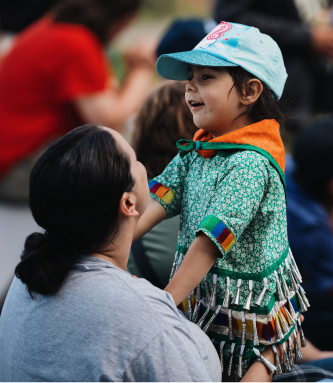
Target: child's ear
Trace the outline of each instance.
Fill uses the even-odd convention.
[[[139,215],[138,211],[136,209],[136,199],[133,193],[129,192],[124,192],[119,204],[119,213],[124,216],[127,217],[135,217]]]
[[[263,86],[260,80],[256,79],[250,79],[246,84],[244,89],[243,90],[243,96],[240,102],[244,105],[250,105],[257,101],[263,90]]]

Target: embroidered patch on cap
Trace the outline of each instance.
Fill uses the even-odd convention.
[[[200,224],[197,228],[204,228],[210,232],[216,239],[226,252],[228,252],[232,246],[235,242],[235,239],[233,233],[224,225],[222,221],[220,221],[217,217],[213,216],[207,216]]]
[[[154,180],[152,180],[149,184],[149,188],[150,192],[160,199],[166,204],[170,203],[174,197],[174,195],[173,191],[169,188],[158,182]]]

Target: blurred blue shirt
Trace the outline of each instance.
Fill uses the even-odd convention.
[[[290,155],[286,155],[286,170],[285,174],[288,203],[287,208],[288,233],[290,246],[299,267],[305,276],[303,284],[306,290],[313,292],[322,292],[333,288],[333,233],[331,228],[328,214],[322,205],[299,186],[293,178],[292,174],[296,166],[295,162]]]

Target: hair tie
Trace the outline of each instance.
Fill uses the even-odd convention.
[[[200,146],[200,142],[199,141],[195,141],[195,146],[196,144],[195,149],[195,151],[199,150]]]

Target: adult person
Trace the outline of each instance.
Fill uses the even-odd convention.
[[[95,125],[87,125],[74,130],[50,146],[37,162],[31,174],[30,193],[30,206],[36,222],[47,231],[43,233],[34,233],[27,237],[22,258],[16,269],[16,276],[9,291],[0,321],[0,381],[221,381],[220,363],[212,344],[199,327],[188,321],[177,309],[172,298],[167,292],[159,290],[143,279],[134,279],[126,270],[130,248],[135,228],[147,205],[149,195],[146,172],[142,164],[137,161],[134,152],[120,134],[113,130]],[[263,365],[255,363],[244,377],[245,381],[271,381],[272,377]],[[272,361],[274,356],[270,347],[262,353]]]
[[[49,14],[26,29],[17,37],[15,45],[1,62],[0,71],[0,197],[21,200],[27,200],[29,172],[39,155],[53,140],[84,123],[99,123],[120,130],[125,120],[138,109],[152,85],[154,70],[154,54],[150,52],[149,45],[136,44],[129,58],[129,74],[125,83],[120,89],[116,86],[115,79],[108,66],[105,49],[110,41],[134,19],[142,0],[126,0],[119,2],[111,0],[62,0]]]
[[[122,136],[116,131],[94,125],[87,125],[74,130],[54,143],[40,158],[32,171],[30,187],[30,206],[36,222],[48,232],[44,233],[33,233],[27,238],[22,258],[16,269],[16,275],[6,300],[0,320],[0,381],[204,381],[219,380],[221,375],[218,357],[210,341],[199,328],[187,321],[177,309],[171,296],[143,279],[134,279],[126,270],[130,248],[135,227],[147,204],[149,193],[145,168],[136,159],[134,152]]]
[[[324,119],[316,122],[299,135],[294,145],[292,157],[287,157],[286,168],[286,182],[288,201],[287,209],[288,233],[291,248],[296,259],[300,266],[311,307],[307,313],[304,328],[305,334],[315,345],[321,349],[333,351],[333,331],[332,327],[333,313],[333,213],[333,119]]]
[[[214,19],[218,22],[225,20],[257,27],[262,32],[269,35],[278,43],[283,55],[288,75],[286,86],[283,96],[286,104],[285,108],[291,118],[287,120],[287,125],[294,130],[298,130],[306,126],[314,113],[332,113],[333,99],[332,87],[333,81],[331,64],[333,56],[333,29],[328,16],[324,24],[322,20],[318,21],[324,8],[332,4],[332,0],[217,0],[214,12]]]
[[[138,159],[146,168],[149,181],[159,175],[178,152],[176,142],[182,138],[191,139],[197,129],[193,122],[193,117],[184,99],[185,87],[184,82],[173,82],[169,81],[158,85],[147,98],[136,118],[134,138],[134,147]],[[146,279],[156,286],[163,289],[168,284],[172,265],[174,260],[177,244],[179,221],[179,216],[161,222],[142,238],[133,243],[128,264],[129,269],[133,274]]]

